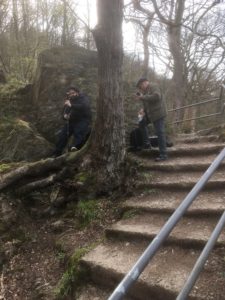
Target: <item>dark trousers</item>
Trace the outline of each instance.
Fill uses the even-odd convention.
[[[67,144],[70,137],[72,135],[74,136],[74,140],[72,146],[73,148],[73,146],[79,149],[85,141],[88,134],[90,130],[90,123],[84,120],[76,123],[73,123],[68,121],[61,130],[59,134],[57,144],[56,142],[56,147],[55,154],[57,155],[61,155],[63,151],[63,150]]]
[[[158,141],[160,156],[168,157],[167,156],[166,138],[165,129],[165,121],[164,117],[153,122],[153,127],[154,125],[155,132],[158,137]]]

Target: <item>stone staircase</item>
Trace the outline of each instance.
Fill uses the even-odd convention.
[[[90,273],[91,283],[82,290],[78,300],[97,300],[107,299],[120,281],[131,268],[174,211],[224,146],[217,141],[216,136],[201,137],[181,135],[175,146],[169,149],[169,160],[161,163],[154,162],[153,158],[157,151],[141,151],[136,157],[140,164],[141,179],[136,184],[136,196],[124,201],[123,206],[125,213],[121,220],[106,230],[106,240],[82,258],[81,265]],[[125,299],[158,300],[174,300],[177,296],[220,217],[225,207],[225,163],[223,163],[191,206],[188,211],[171,233],[166,241],[135,284],[130,290]],[[220,236],[214,249],[200,277],[192,291],[188,299],[221,300],[225,299],[225,229]]]

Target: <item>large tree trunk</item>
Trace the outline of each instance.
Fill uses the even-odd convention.
[[[124,118],[124,112],[122,90],[122,74],[123,52],[122,29],[122,23],[123,13],[122,15],[123,4],[123,0],[98,0],[98,12],[99,22],[93,32],[98,52],[99,66],[98,65],[99,87],[99,93],[97,101],[97,113],[95,126],[92,138],[92,150],[93,160],[99,168],[98,178],[104,182],[106,190],[109,182],[111,187],[119,185],[121,180],[123,164],[125,156],[125,141]]]

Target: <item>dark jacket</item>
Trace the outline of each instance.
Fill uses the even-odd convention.
[[[89,98],[85,95],[83,94],[79,94],[79,96],[75,96],[70,98],[71,107],[66,107],[64,111],[64,113],[69,114],[70,115],[69,120],[71,123],[78,123],[82,121],[86,121],[89,123],[91,123],[91,111],[90,102]]]
[[[141,99],[143,102],[145,113],[147,114],[147,118],[152,122],[153,122],[161,118],[166,116],[167,114],[166,106],[159,88],[157,86],[153,85],[151,85],[148,90],[141,98]]]

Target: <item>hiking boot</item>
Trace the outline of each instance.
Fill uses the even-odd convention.
[[[161,155],[154,160],[157,162],[159,162],[167,160],[169,158],[167,156],[163,156]]]

